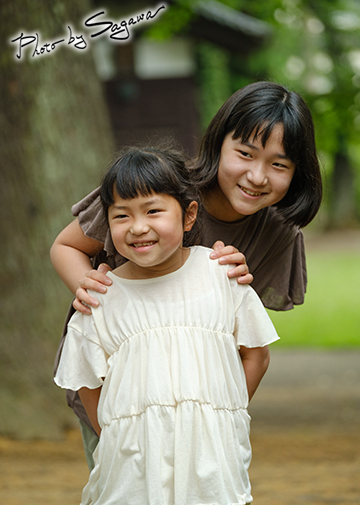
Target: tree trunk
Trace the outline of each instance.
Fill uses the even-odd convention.
[[[355,176],[354,172],[344,139],[340,139],[338,151],[335,156],[335,162],[333,172],[330,181],[331,188],[330,193],[331,193],[329,213],[329,228],[342,228],[351,227],[358,224],[355,183]]]
[[[69,24],[75,37],[83,28],[77,23],[92,10],[88,0],[45,0],[38,2],[23,0],[12,2],[0,1],[0,30],[3,41],[17,38],[22,31],[27,35],[38,33],[43,43],[66,38],[65,42],[58,44],[53,54],[31,57],[35,45],[26,49],[28,56],[17,59],[15,55],[17,46],[11,42],[2,48],[0,91],[1,102],[0,125],[1,180],[0,189],[1,214],[0,229],[0,252],[2,263],[0,278],[1,289],[0,384],[0,435],[47,437],[58,435],[66,423],[71,422],[73,415],[65,405],[64,394],[52,382],[52,366],[67,309],[72,297],[56,275],[49,260],[49,249],[56,235],[71,219],[70,206],[97,185],[113,151],[110,125],[101,85],[95,71],[90,50],[77,50],[68,48]]]

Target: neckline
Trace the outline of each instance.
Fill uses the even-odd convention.
[[[190,250],[189,254],[183,265],[176,270],[167,274],[151,278],[141,279],[129,279],[121,277],[116,275],[111,271],[107,272],[107,274],[111,279],[121,283],[134,283],[139,284],[153,282],[159,282],[164,279],[167,279],[171,277],[179,274],[191,261],[198,246],[193,246],[189,248]]]
[[[203,211],[206,217],[213,221],[222,225],[223,226],[227,226],[238,225],[246,221],[252,216],[253,216],[259,212],[264,209],[262,209],[254,214],[250,214],[245,216],[240,219],[233,221],[224,221],[219,219],[215,217],[211,214],[204,208],[203,207]]]

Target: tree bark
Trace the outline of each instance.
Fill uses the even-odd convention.
[[[27,0],[0,1],[0,30],[3,41],[16,38],[23,32],[28,35],[37,33],[43,43],[66,38],[51,54],[31,57],[34,46],[26,48],[27,58],[16,59],[16,45],[9,42],[6,47],[2,47],[0,91],[1,102],[0,125],[1,180],[0,187],[1,216],[0,225],[0,252],[2,263],[0,273],[0,311],[1,316],[0,355],[0,435],[43,437],[57,436],[66,423],[71,422],[73,414],[65,406],[64,394],[52,382],[52,366],[67,308],[72,298],[55,273],[49,259],[49,249],[56,235],[71,219],[70,206],[96,186],[113,152],[112,135],[102,88],[96,73],[90,49],[76,50],[68,48],[69,24],[75,35],[84,29],[79,24],[82,18],[91,12],[91,4],[86,0],[43,0],[39,2]]]
[[[354,171],[347,151],[347,147],[344,139],[340,139],[339,144],[339,148],[335,156],[334,167],[330,182],[330,190],[329,215],[329,228],[345,228],[359,225],[358,224],[359,217],[357,213],[355,179]]]

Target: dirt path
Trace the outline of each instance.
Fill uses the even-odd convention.
[[[304,350],[272,352],[271,366],[251,406],[253,459],[250,471],[255,505],[293,505],[360,504],[360,350],[308,351]]]
[[[251,473],[254,501],[255,505],[293,505],[360,504],[360,481],[359,477],[360,463],[360,432],[343,434],[332,431],[325,432],[310,430],[297,429],[284,431],[274,430],[270,431],[254,430],[252,438],[253,458]],[[2,505],[79,505],[81,490],[87,479],[87,468],[83,456],[79,431],[70,431],[63,442],[25,442],[0,439],[1,458],[0,497]]]
[[[303,351],[280,351],[272,353],[271,367],[254,399],[251,407],[253,459],[250,471],[255,505],[337,505],[360,504],[360,351],[320,352]],[[66,433],[64,441],[57,442],[35,441],[17,441],[0,438],[0,503],[8,505],[77,505],[80,501],[81,490],[87,480],[88,472],[83,453],[81,438],[77,429]]]

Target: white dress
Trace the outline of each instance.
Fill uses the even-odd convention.
[[[243,505],[252,501],[248,472],[251,456],[249,433],[248,397],[244,372],[238,350],[238,346],[257,347],[267,345],[279,338],[259,298],[251,287],[238,285],[234,279],[228,280],[225,267],[209,259],[210,249],[199,246],[191,248],[190,256],[182,267],[173,273],[153,279],[126,280],[109,273],[113,283],[105,295],[91,292],[101,303],[88,317],[76,312],[71,320],[55,381],[60,387],[77,390],[83,387],[96,388],[102,385],[97,417],[103,432],[94,455],[95,467],[83,492],[81,505],[197,505],[202,504]]]

